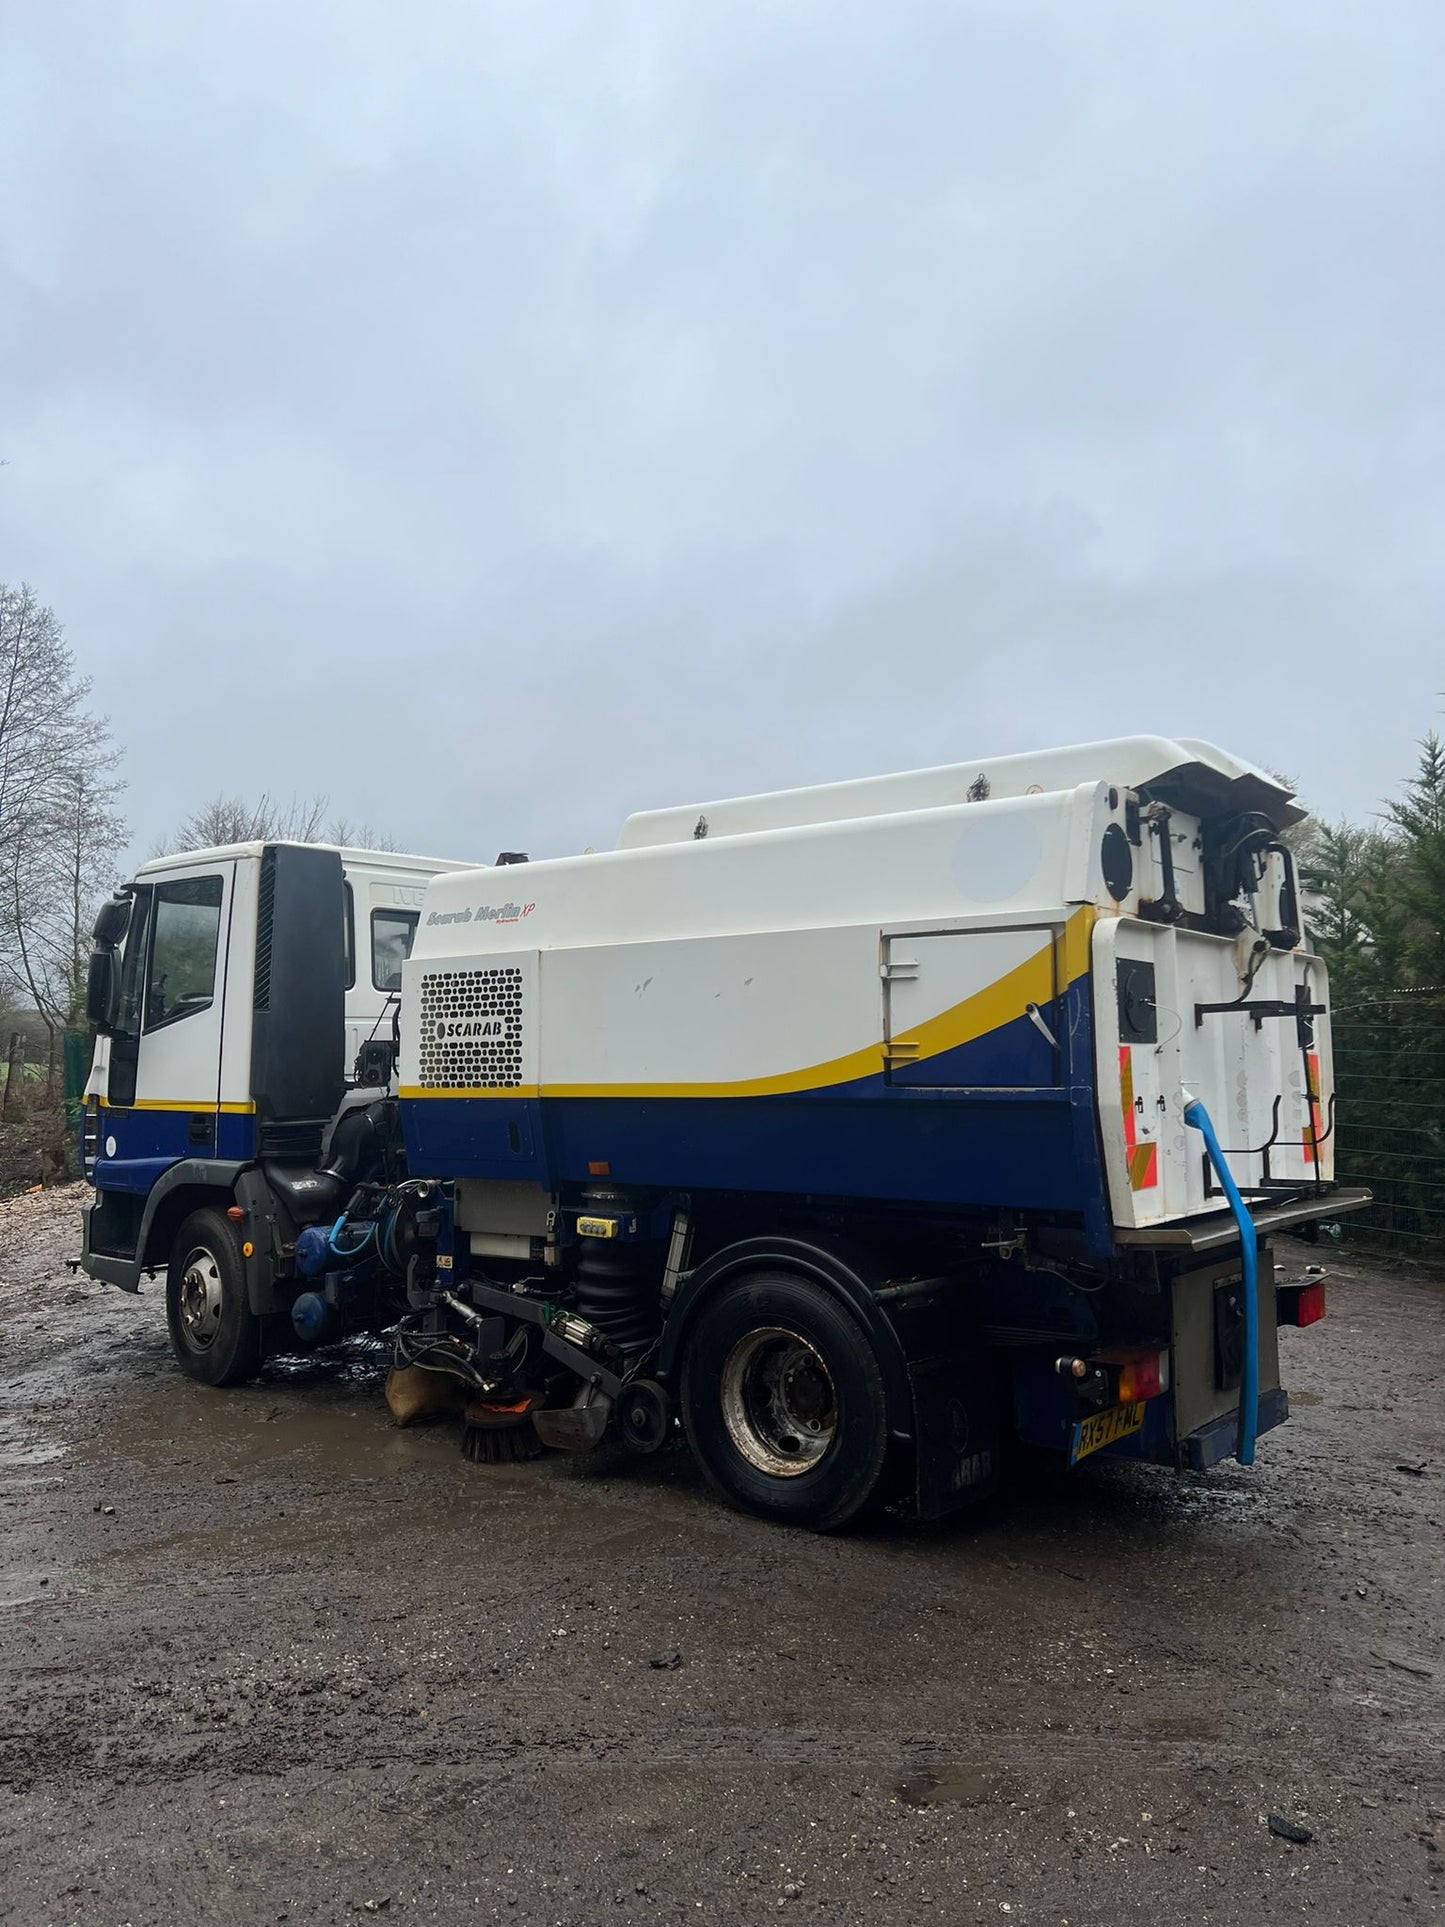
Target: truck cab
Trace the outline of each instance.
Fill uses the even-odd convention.
[[[97,1196],[85,1214],[84,1264],[93,1275],[134,1290],[143,1272],[166,1264],[178,1222],[211,1192],[227,1206],[240,1170],[262,1162],[311,1170],[368,1040],[390,1040],[401,976],[430,878],[465,865],[390,852],[276,842],[252,842],[183,853],[150,861],[100,912],[89,1000],[100,1030],[85,1095],[84,1162]]]

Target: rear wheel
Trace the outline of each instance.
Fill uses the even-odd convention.
[[[702,1307],[688,1345],[682,1372],[681,1403],[689,1443],[711,1482],[734,1504],[763,1517],[825,1531],[843,1526],[865,1506],[883,1472],[888,1436],[885,1387],[869,1338],[851,1315],[827,1290],[787,1272],[769,1272],[743,1277],[724,1287]]]
[[[183,1370],[199,1382],[215,1386],[235,1385],[254,1377],[261,1364],[261,1326],[248,1305],[241,1255],[229,1223],[222,1211],[207,1209],[192,1213],[180,1226],[172,1247],[166,1288],[167,1320],[174,1353]]]

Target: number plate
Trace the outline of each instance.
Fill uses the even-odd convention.
[[[1144,1421],[1145,1403],[1141,1401],[1130,1404],[1117,1406],[1092,1415],[1075,1424],[1072,1430],[1068,1462],[1075,1465],[1083,1458],[1141,1429]]]

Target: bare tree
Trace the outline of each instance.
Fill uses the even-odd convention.
[[[327,817],[328,797],[319,794],[283,803],[264,792],[253,803],[238,797],[216,796],[190,813],[173,834],[154,847],[155,855],[248,842],[279,840],[392,850],[397,846],[365,825],[357,825],[342,817]]]
[[[53,785],[64,771],[77,767],[109,739],[105,724],[87,710],[90,683],[76,674],[73,656],[53,611],[39,604],[27,584],[16,589],[0,583],[0,861],[7,861],[32,835],[36,821],[50,810]]]
[[[107,724],[87,707],[90,683],[76,673],[74,658],[53,611],[39,604],[30,589],[0,586],[0,993],[37,1010],[50,1036],[51,1082],[54,1078],[59,1034],[81,1014],[90,912],[108,881],[111,861],[125,837],[116,803],[122,787]]]
[[[10,870],[10,920],[14,935],[14,958],[24,985],[49,1034],[52,1074],[59,1034],[82,1021],[91,926],[95,904],[113,878],[112,861],[124,841],[125,827],[116,805],[123,786],[113,773],[119,758],[115,750],[96,751],[88,764],[60,772],[54,782],[48,808],[29,847]]]

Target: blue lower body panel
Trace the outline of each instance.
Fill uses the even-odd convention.
[[[99,1110],[97,1151],[93,1179],[97,1190],[146,1194],[171,1166],[185,1159],[216,1157],[223,1160],[246,1161],[255,1156],[256,1122],[253,1114],[189,1108],[175,1109],[116,1107]],[[208,1133],[196,1128],[197,1122],[209,1128]]]
[[[1078,1163],[1069,1093],[1059,1090],[1025,1092],[881,1090],[862,1097],[800,1095],[728,1098],[408,1098],[402,1104],[409,1167],[415,1175],[529,1179],[553,1189],[605,1175],[613,1183],[636,1186],[918,1202],[961,1207],[1085,1210],[1087,1178]]]

